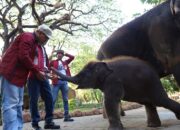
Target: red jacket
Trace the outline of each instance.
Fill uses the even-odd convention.
[[[39,72],[37,66],[34,65],[32,59],[34,58],[37,42],[35,34],[31,33],[23,33],[16,37],[16,38],[9,48],[6,51],[2,57],[2,60],[0,66],[0,75],[4,76],[9,82],[16,85],[16,86],[23,87],[23,86],[26,82],[28,74],[30,70],[35,73]]]
[[[61,61],[64,67],[65,67],[66,73],[68,76],[71,76],[70,69],[68,65],[71,63],[74,58],[75,57],[69,54],[65,53],[65,56],[69,58],[68,59],[64,61]],[[58,69],[58,60],[52,60],[50,63],[50,68],[52,66],[53,67],[57,69]],[[52,80],[52,84],[54,85],[58,83],[58,78],[56,78]]]
[[[46,50],[44,46],[41,46],[44,48],[44,52],[46,57],[46,68],[47,66],[46,70],[44,67],[44,63],[42,62],[43,63],[39,64],[39,61],[37,65],[39,71],[45,72],[49,70],[48,66],[49,68],[49,60],[47,55]],[[39,57],[38,58],[38,60],[42,60],[43,56],[43,54],[41,54],[42,52],[38,52],[37,48],[36,51],[35,56]],[[31,70],[28,76],[28,78],[35,78],[35,72],[34,74]],[[42,49],[40,50],[42,51]],[[34,56],[34,58],[35,58],[35,57]],[[34,62],[34,59],[33,60]],[[43,65],[42,66],[42,64],[43,64]]]

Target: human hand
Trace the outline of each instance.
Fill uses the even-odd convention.
[[[36,77],[40,80],[45,80],[46,79],[46,75],[45,72],[39,71],[40,72],[36,73]]]
[[[50,73],[50,70],[48,68],[44,68],[43,72],[44,71],[46,73]]]
[[[49,68],[51,69],[53,73],[57,74],[58,72],[58,70],[56,68],[52,67]]]
[[[46,73],[46,77],[50,79],[55,79],[55,75],[51,73]]]

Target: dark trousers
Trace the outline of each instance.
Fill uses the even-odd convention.
[[[53,116],[53,101],[50,85],[48,80],[46,80],[42,81],[35,78],[29,78],[28,81],[28,85],[27,83],[28,89],[28,90],[30,101],[30,109],[32,121],[32,125],[36,125],[40,121],[40,117],[38,109],[38,99],[41,94],[41,97],[45,103],[45,110],[46,114],[45,118],[45,122],[48,123],[52,122]]]

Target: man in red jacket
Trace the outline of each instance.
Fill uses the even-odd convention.
[[[2,106],[3,126],[3,130],[22,130],[23,125],[22,112],[23,98],[24,90],[23,86],[25,85],[29,71],[31,71],[39,80],[43,80],[46,78],[46,74],[40,70],[39,70],[38,66],[33,63],[34,55],[35,57],[36,49],[37,45],[44,45],[52,34],[51,30],[47,28],[42,28],[45,30],[38,31],[38,30],[33,33],[28,33],[30,32],[23,33],[16,37],[16,38],[11,45],[6,51],[2,57],[2,60],[0,66],[0,85],[2,92]]]
[[[67,121],[75,121],[70,117],[69,113],[68,98],[68,85],[67,81],[62,80],[57,77],[55,78],[53,78],[52,82],[53,86],[52,89],[53,99],[53,103],[55,107],[55,103],[57,99],[59,90],[61,90],[62,95],[63,99],[64,111],[64,119],[65,123]],[[51,66],[57,69],[61,72],[66,75],[69,75],[70,77],[70,70],[68,64],[70,64],[74,58],[75,57],[67,53],[63,53],[65,52],[63,50],[59,50],[57,53],[57,59],[52,61],[51,60],[50,66]],[[67,60],[63,60],[63,57],[67,58],[65,59]]]
[[[35,130],[41,130],[41,128],[39,125],[39,121],[41,120],[40,115],[38,109],[38,100],[40,95],[44,102],[45,106],[45,114],[46,112],[45,118],[45,122],[44,129],[60,129],[60,126],[55,124],[52,120],[53,120],[53,99],[49,82],[48,78],[47,76],[44,80],[40,80],[34,73],[30,71],[27,83],[29,97],[30,103],[30,110],[31,114],[32,128]],[[43,73],[48,73],[49,71],[48,69],[49,63],[45,48],[44,46],[46,43],[42,44],[40,44],[36,46],[36,52],[35,56],[33,60],[35,65],[37,65],[40,71],[45,72]],[[40,25],[42,26],[39,26],[37,31],[36,33],[40,32],[44,32],[44,28],[46,31],[46,29],[50,31],[51,33],[51,29],[48,26],[44,25]],[[47,37],[48,39],[48,34]]]

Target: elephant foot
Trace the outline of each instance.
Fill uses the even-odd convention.
[[[161,126],[161,122],[157,112],[156,106],[155,106],[151,104],[146,104],[145,106],[147,117],[147,126],[150,127],[157,127]]]
[[[121,113],[121,116],[125,116],[126,115],[124,111],[121,111],[120,115]]]
[[[151,122],[153,121],[148,121],[147,126],[150,127],[160,127],[161,125],[160,119],[159,121],[155,121]]]
[[[175,114],[177,119],[180,120],[180,114],[178,113]]]
[[[123,130],[123,125],[121,124],[118,126],[109,126],[108,130]]]
[[[108,130],[123,130],[123,127],[109,127]]]
[[[107,119],[107,116],[104,112],[103,114],[103,118],[106,119]]]

